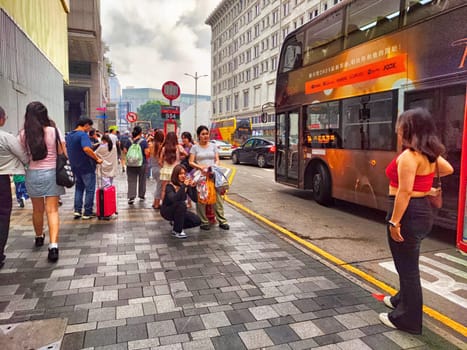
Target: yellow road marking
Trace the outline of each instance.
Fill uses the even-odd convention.
[[[308,241],[299,237],[290,231],[278,225],[241,204],[231,199],[225,194],[225,201],[252,216],[278,231],[303,246],[318,254],[331,262],[360,277],[390,294],[394,295],[397,291],[385,283],[359,269],[336,257],[320,248]],[[463,336],[467,336],[467,327],[455,321],[443,314],[425,305],[423,307],[424,313],[435,319]],[[229,181],[231,184],[236,172],[235,167],[229,167],[232,171],[229,177]]]

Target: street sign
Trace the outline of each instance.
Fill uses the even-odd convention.
[[[164,119],[180,119],[180,107],[178,106],[161,106],[161,117]]]
[[[176,82],[172,81],[168,81],[163,84],[162,89],[162,93],[167,99],[171,101],[177,99],[180,95],[180,88],[178,84]]]
[[[133,112],[128,112],[126,116],[126,119],[129,123],[133,123],[137,121],[138,120],[138,116],[137,113]]]

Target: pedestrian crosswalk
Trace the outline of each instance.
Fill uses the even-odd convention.
[[[467,258],[461,256],[456,253],[451,254],[443,253],[435,253],[430,258],[427,254],[420,256],[420,262],[421,282],[423,288],[436,294],[443,298],[464,308],[467,308],[467,274],[466,270],[467,262]],[[379,264],[383,268],[397,274],[393,261],[386,261]]]

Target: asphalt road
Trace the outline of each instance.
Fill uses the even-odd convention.
[[[233,166],[229,160],[223,160],[224,165],[235,169],[233,181],[229,193],[229,198],[303,238],[336,257],[397,289],[398,283],[397,275],[393,270],[392,260],[387,243],[384,220],[385,213],[337,200],[332,207],[324,207],[313,201],[311,192],[300,190],[279,184],[274,181],[274,169],[261,169],[255,166],[243,165]],[[424,289],[424,303],[460,325],[467,326],[467,258],[455,250],[455,232],[439,228],[435,228],[430,237],[423,242],[421,259],[422,282]],[[439,326],[455,336],[460,335],[448,327],[435,321],[432,325]],[[426,315],[426,322],[433,322]],[[460,338],[465,341],[465,337]]]

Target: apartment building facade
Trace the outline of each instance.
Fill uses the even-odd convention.
[[[253,134],[274,138],[275,112],[274,107],[276,72],[282,42],[288,34],[343,0],[223,0],[208,17],[205,23],[211,26],[211,98],[212,118],[216,120],[233,117],[252,119]],[[268,117],[266,122],[261,122],[260,117],[262,111],[267,112]]]

